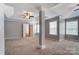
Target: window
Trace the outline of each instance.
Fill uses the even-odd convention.
[[[49,34],[56,35],[57,35],[57,21],[52,21],[54,22],[50,22],[49,25]]]
[[[78,35],[78,21],[77,20],[75,21],[68,21],[66,24],[66,34],[71,35]]]

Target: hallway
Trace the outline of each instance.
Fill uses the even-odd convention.
[[[42,50],[38,49],[36,49],[37,45],[36,47],[37,43],[36,41],[39,40],[34,38],[30,37],[29,38],[23,39],[18,39],[10,40],[12,39],[8,40],[5,40],[5,54],[8,55],[56,55],[69,54],[73,55],[74,54],[79,54],[79,43],[77,42],[63,40],[62,42],[60,41],[54,41],[50,39],[46,39],[46,48]]]

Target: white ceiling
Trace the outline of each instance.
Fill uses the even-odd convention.
[[[33,14],[36,18],[38,15],[38,9],[36,9],[40,6],[42,6],[45,10],[55,6],[59,4],[57,3],[5,3],[5,4],[14,8],[14,16],[12,17],[17,18],[21,18],[16,15],[18,12],[23,12],[25,9],[25,11],[29,11],[33,12]]]
[[[75,8],[77,4],[73,3],[6,3],[6,5],[8,5],[14,8],[14,15],[15,13],[14,17],[17,18],[16,15],[17,17],[16,13],[18,12],[22,12],[23,10],[27,11],[31,11],[34,12],[34,16],[36,16],[37,18],[38,14],[38,9],[36,9],[40,6],[42,6],[45,10],[45,15],[48,19],[49,18],[53,17],[57,15],[61,15],[64,16],[65,14],[65,16],[72,12],[74,8]]]
[[[29,11],[37,11],[37,7],[40,6],[41,6],[48,9],[49,8],[57,5],[57,3],[7,3],[5,4],[13,7],[14,7],[15,11],[20,11],[24,10]]]
[[[50,10],[51,11],[53,16],[57,14],[58,15],[62,16],[64,18],[68,17],[73,11],[76,7],[77,4],[75,3],[61,3],[63,4],[59,4],[54,7],[51,7]],[[78,6],[78,8],[79,8],[79,7]]]

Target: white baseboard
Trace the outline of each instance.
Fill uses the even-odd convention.
[[[38,48],[36,49],[42,49],[42,50],[46,48],[46,45],[40,45],[36,47]]]

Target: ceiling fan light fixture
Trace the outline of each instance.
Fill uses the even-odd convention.
[[[29,19],[34,17],[32,12],[22,11],[24,12],[19,12],[18,15],[21,16],[23,17],[21,18]]]
[[[29,16],[26,16],[27,19],[29,19]]]
[[[33,15],[32,12],[26,12],[30,15],[28,16],[32,16]]]

